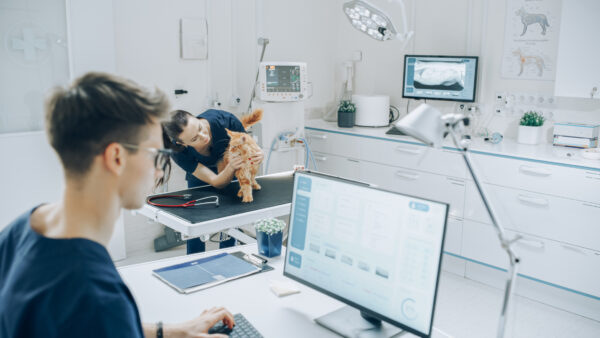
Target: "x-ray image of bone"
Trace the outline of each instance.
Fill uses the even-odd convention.
[[[464,79],[466,71],[466,65],[462,63],[436,62],[416,62],[415,67],[414,84],[415,88],[430,89],[454,90],[459,91],[464,90]]]

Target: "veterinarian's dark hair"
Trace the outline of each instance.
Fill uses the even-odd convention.
[[[188,123],[190,118],[195,118],[192,114],[184,110],[175,110],[169,113],[169,120],[162,122],[163,130],[163,140],[166,148],[170,148],[174,151],[179,152],[184,150],[185,146],[179,137]]]
[[[84,75],[75,80],[69,88],[56,87],[47,100],[45,109],[46,127],[50,143],[58,154],[67,175],[74,176],[82,176],[89,170],[95,156],[102,153],[109,144],[116,142],[136,145],[145,138],[144,127],[152,123],[154,119],[162,119],[169,108],[168,100],[164,93],[157,89],[153,92],[147,91],[132,81],[106,73],[92,72]],[[126,149],[132,153],[137,150]]]

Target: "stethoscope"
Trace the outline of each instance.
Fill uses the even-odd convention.
[[[219,206],[219,196],[210,196],[192,200],[187,201],[181,204],[161,204],[152,202],[152,200],[160,198],[190,199],[193,196],[190,194],[184,194],[182,195],[164,195],[148,197],[147,199],[147,203],[154,206],[165,207],[181,207],[185,208],[209,204],[215,204],[215,208]]]

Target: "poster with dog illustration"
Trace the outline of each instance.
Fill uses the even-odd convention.
[[[561,0],[508,0],[505,17],[505,36],[502,67],[502,74],[503,78],[553,81],[555,77],[555,68],[558,44],[561,4]]]

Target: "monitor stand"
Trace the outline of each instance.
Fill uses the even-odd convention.
[[[376,338],[383,337],[387,338],[399,335],[403,330],[372,317],[367,318],[362,316],[360,311],[350,306],[345,306],[337,310],[315,319],[318,324],[336,333],[345,337],[371,337]]]

